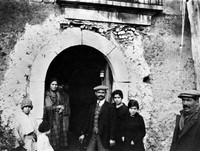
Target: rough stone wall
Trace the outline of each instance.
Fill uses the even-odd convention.
[[[0,125],[0,151],[6,146],[6,148],[11,149],[13,146],[13,135],[12,137],[13,119],[14,113],[19,109],[18,105],[19,105],[22,98],[28,95],[30,71],[30,68],[34,58],[29,57],[29,54],[31,54],[31,48],[27,48],[21,46],[27,50],[25,51],[16,48],[16,44],[20,41],[22,37],[27,36],[23,34],[25,34],[27,26],[28,25],[32,26],[37,24],[41,24],[49,14],[53,13],[56,9],[51,5],[45,5],[36,3],[30,4],[24,1],[23,2],[13,1],[12,2],[6,1],[0,1],[0,116]],[[29,32],[34,32],[33,30]]]
[[[181,33],[181,16],[170,15],[168,16],[158,16],[154,19],[154,23],[145,37],[144,35],[143,44],[145,52],[145,57],[147,61],[150,68],[151,74],[151,81],[153,101],[152,112],[152,123],[150,127],[151,131],[151,136],[147,139],[155,142],[152,147],[158,150],[168,150],[171,143],[171,138],[175,124],[175,115],[178,114],[181,109],[181,103],[177,96],[181,90],[183,90],[195,88],[195,78],[194,67],[192,57],[190,35],[188,24],[187,25],[184,37],[184,45],[182,51],[180,47]]]
[[[145,138],[145,148],[152,151],[156,150],[169,150],[174,126],[175,115],[181,107],[180,101],[177,97],[178,92],[185,89],[189,89],[195,87],[195,78],[192,59],[192,55],[190,49],[190,34],[187,30],[185,37],[185,44],[182,51],[180,51],[181,27],[181,20],[180,16],[172,15],[165,15],[155,16],[152,26],[148,27],[95,22],[66,20],[59,10],[54,4],[32,3],[17,3],[0,2],[0,22],[0,73],[0,105],[2,126],[0,131],[9,130],[1,135],[7,135],[13,127],[12,120],[15,111],[19,110],[19,104],[23,97],[29,95],[29,82],[31,67],[37,54],[41,48],[48,44],[50,38],[55,38],[60,32],[60,22],[65,21],[64,28],[72,28],[75,26],[79,28],[93,31],[98,33],[107,38],[112,42],[121,47],[126,60],[129,74],[129,79],[131,83],[129,86],[129,97],[134,97],[139,101],[141,109],[141,115],[144,117],[147,130],[147,135]]]

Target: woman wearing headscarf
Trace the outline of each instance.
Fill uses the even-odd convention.
[[[55,78],[51,78],[49,84],[49,89],[45,92],[44,111],[44,119],[42,120],[45,120],[49,122],[51,127],[49,137],[50,143],[54,149],[55,151],[64,148],[68,147],[67,133],[69,125],[70,107],[69,101],[69,97],[67,93],[66,93],[60,88],[58,84],[58,80]]]

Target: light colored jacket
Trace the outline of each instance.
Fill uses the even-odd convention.
[[[15,147],[18,147],[19,145],[19,141],[21,140],[25,143],[24,148],[25,148],[29,151],[35,151],[36,142],[34,141],[33,136],[30,135],[30,133],[33,133],[37,135],[37,128],[38,128],[36,120],[31,114],[27,115],[25,113],[21,112],[16,115],[15,124],[15,128],[14,133],[16,138]]]

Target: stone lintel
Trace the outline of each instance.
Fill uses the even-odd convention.
[[[151,2],[145,3],[139,3],[130,1],[126,1],[110,0],[57,0],[57,2],[61,4],[72,3],[79,3],[79,4],[83,3],[87,3],[88,5],[93,4],[100,5],[98,4],[110,6],[124,7],[136,9],[144,9],[160,11],[164,9],[163,3],[161,1],[156,3]]]
[[[43,0],[44,3],[53,3],[57,0]]]
[[[128,24],[145,25],[151,25],[151,15],[137,14],[130,13],[126,12],[116,12],[118,11],[113,12],[108,10],[107,11],[99,10],[91,10],[79,8],[65,8],[65,18],[70,19],[88,20],[93,21],[108,22],[117,23]]]
[[[42,0],[30,0],[30,2],[34,2],[41,3],[44,1]]]

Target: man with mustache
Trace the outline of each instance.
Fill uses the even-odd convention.
[[[177,115],[176,120],[176,126],[175,126],[173,138],[171,146],[170,151],[200,151],[200,117],[199,102],[200,92],[196,90],[189,90],[179,94],[178,97],[182,99],[182,102],[183,108],[180,112],[180,115]]]
[[[114,139],[115,124],[115,120],[116,118],[114,106],[105,100],[106,92],[108,88],[107,86],[101,85],[94,88],[95,94],[97,98],[97,102],[96,103],[91,105],[86,123],[86,126],[85,126],[79,139],[81,143],[85,140],[87,135],[88,136],[89,146],[88,144],[87,151],[95,151],[97,147],[98,151],[109,151],[110,146],[113,146],[115,143]]]

